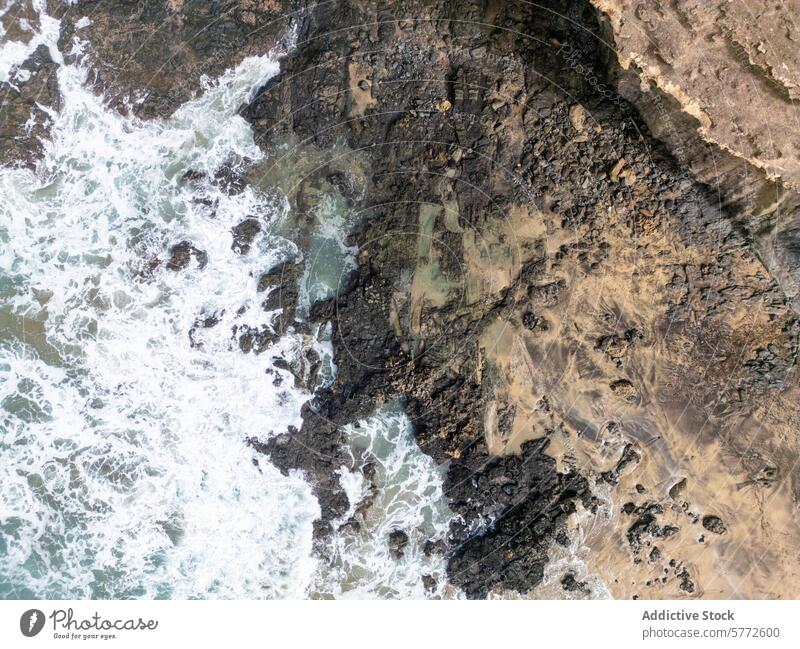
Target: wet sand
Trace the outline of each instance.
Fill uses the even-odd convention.
[[[703,249],[689,250],[659,227],[634,240],[615,239],[607,273],[596,276],[582,274],[578,268],[561,268],[546,277],[545,284],[563,280],[565,288],[556,305],[544,302],[540,311],[549,322],[549,331],[532,334],[508,319],[494,321],[482,338],[485,364],[497,374],[496,399],[487,404],[485,422],[486,443],[493,453],[516,453],[526,440],[548,437],[547,453],[555,458],[561,471],[575,470],[595,477],[597,491],[605,500],[596,511],[573,514],[574,553],[585,555],[584,578],[599,577],[613,597],[796,598],[800,529],[794,517],[798,453],[796,404],[799,391],[793,367],[786,370],[783,386],[752,386],[753,361],[764,348],[787,343],[786,323],[771,312],[769,292],[759,293],[770,282],[758,261],[740,249],[731,250],[727,281],[754,296],[710,315],[701,291],[720,280],[708,274],[692,286],[692,276],[703,263]],[[684,269],[685,314],[666,314],[677,269]],[[497,426],[498,410],[511,405],[514,415],[504,438]],[[655,519],[634,543],[630,531],[649,509]],[[547,248],[562,244],[562,233],[549,222]],[[619,476],[604,477],[620,462]],[[633,459],[620,463],[627,446]],[[716,530],[705,529],[704,519]]]

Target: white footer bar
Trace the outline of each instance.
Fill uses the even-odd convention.
[[[433,602],[319,601],[223,602],[118,601],[86,602],[0,601],[0,647],[70,647],[100,644],[121,649],[200,646],[243,647],[301,647],[333,649],[372,646],[383,648],[433,647],[522,649],[552,646],[586,647],[719,646],[799,647],[800,643],[800,602],[734,601],[673,602],[545,601],[459,601]]]

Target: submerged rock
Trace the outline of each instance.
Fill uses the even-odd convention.
[[[208,259],[207,253],[195,247],[191,241],[186,240],[174,245],[170,249],[170,256],[166,265],[167,269],[176,272],[186,269],[190,264],[193,258],[201,270],[207,265]]]
[[[261,224],[257,218],[248,218],[235,226],[232,231],[233,239],[231,248],[235,253],[243,255],[249,252],[252,244],[256,237],[261,231]]]
[[[408,534],[401,530],[393,530],[388,537],[388,542],[390,555],[396,560],[397,560],[403,557],[405,548],[408,544],[409,540]]]

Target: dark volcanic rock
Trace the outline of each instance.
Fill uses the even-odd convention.
[[[388,541],[390,554],[395,560],[402,558],[405,549],[408,544],[409,540],[408,534],[401,530],[394,530],[389,534]]]
[[[331,532],[331,521],[344,515],[348,507],[348,499],[341,486],[337,472],[340,467],[348,465],[349,458],[344,449],[346,442],[344,434],[339,427],[332,423],[318,401],[303,405],[303,424],[300,430],[290,427],[288,432],[271,438],[264,444],[250,441],[256,449],[267,454],[274,465],[286,474],[292,469],[302,469],[311,480],[321,508],[322,518],[315,525],[315,537],[322,538]],[[325,400],[320,400],[324,408]]]
[[[267,292],[267,296],[262,303],[262,308],[266,311],[280,310],[275,323],[276,330],[285,331],[286,327],[294,321],[299,299],[299,284],[302,273],[301,265],[291,262],[284,262],[271,269],[258,279],[258,292]]]
[[[258,354],[268,349],[279,337],[278,335],[265,325],[260,327],[253,327],[246,325],[239,325],[234,328],[234,335],[238,341],[238,346],[243,353],[250,353],[251,351]]]
[[[687,179],[629,106],[599,86],[606,72],[596,16],[588,2],[496,3],[411,0],[405,3],[336,2],[316,4],[299,24],[299,48],[240,113],[253,124],[256,140],[266,148],[288,140],[326,151],[345,142],[353,156],[367,155],[371,174],[365,193],[350,191],[342,174],[328,174],[327,181],[359,209],[361,220],[347,242],[358,249],[358,265],[331,300],[312,306],[311,320],[332,323],[337,370],[336,384],[319,395],[303,430],[283,440],[278,461],[310,472],[325,499],[338,492],[325,466],[334,468],[339,426],[366,415],[385,402],[401,398],[422,450],[446,467],[445,494],[459,520],[448,537],[449,579],[474,598],[496,589],[530,590],[541,581],[551,544],[567,542],[566,519],[579,502],[594,507],[586,476],[593,468],[571,464],[561,471],[546,451],[548,435],[588,434],[603,424],[587,421],[593,411],[623,408],[647,411],[654,395],[676,409],[714,402],[719,413],[744,411],[742,399],[786,376],[793,358],[790,315],[779,305],[767,333],[783,362],[755,352],[750,356],[762,374],[741,364],[726,366],[681,348],[700,318],[710,339],[735,347],[726,318],[735,300],[781,301],[776,287],[756,261],[706,190]],[[634,557],[654,540],[680,534],[679,526],[660,520],[660,504],[631,505],[626,530]],[[648,386],[635,372],[637,355],[652,349],[651,330],[663,334],[674,353],[668,367],[669,385]],[[506,359],[494,351],[499,322],[516,346],[508,357],[529,359],[526,390],[509,390]],[[593,476],[615,486],[640,453],[631,444],[612,470]],[[567,382],[582,385],[583,416],[575,415],[575,394],[557,392]],[[597,303],[578,303],[582,291],[610,302],[596,318]],[[521,431],[522,411],[542,413]],[[513,450],[512,436],[536,438]],[[526,235],[525,228],[538,221],[541,234]],[[673,280],[660,278],[661,268],[674,268]],[[720,266],[698,265],[696,255]],[[682,280],[683,268],[698,278]],[[625,302],[636,294],[638,309]]]
[[[275,0],[161,0],[141,2],[122,0],[79,0],[65,9],[59,42],[61,52],[70,52],[73,36],[79,36],[90,43],[88,55],[92,64],[94,84],[109,98],[110,105],[121,110],[126,110],[126,100],[133,99],[132,111],[142,118],[167,117],[180,105],[200,92],[202,75],[216,77],[248,56],[263,54],[278,42],[279,35],[286,32],[296,16],[290,2]],[[75,23],[84,16],[91,16],[92,24],[76,32]]]
[[[669,571],[674,596],[702,593],[702,582],[675,553],[688,551],[695,515],[687,502],[656,500],[665,487],[639,468],[638,458],[678,457],[680,474],[691,476],[698,446],[742,459],[753,493],[794,469],[798,446],[776,438],[755,454],[749,444],[773,417],[771,398],[793,384],[800,327],[779,285],[753,252],[753,238],[713,192],[691,180],[630,107],[610,90],[598,16],[587,1],[507,2],[424,0],[389,3],[343,0],[310,4],[298,18],[298,48],[282,63],[282,69],[237,112],[253,126],[256,142],[271,152],[280,144],[282,160],[314,159],[290,199],[299,247],[305,251],[321,193],[335,193],[360,216],[346,243],[356,250],[357,266],[340,281],[335,297],[311,306],[310,321],[331,324],[338,379],[303,408],[303,426],[256,445],[283,471],[300,468],[311,479],[323,513],[314,530],[321,539],[349,505],[336,471],[349,462],[342,426],[393,400],[403,403],[421,449],[443,467],[445,496],[456,517],[442,548],[424,544],[425,551],[446,553],[449,580],[474,598],[505,588],[526,592],[539,585],[553,544],[569,545],[567,518],[580,506],[596,511],[589,484],[602,482],[617,503],[646,494],[647,501],[627,502],[607,532],[628,540],[620,573],[636,572],[638,584],[666,584]],[[271,41],[265,15],[245,18],[245,0],[225,5],[187,1],[170,3],[82,2],[77,11],[96,10],[96,24],[88,34],[97,52],[99,83],[123,95],[132,87],[149,87],[139,113],[164,116],[195,91],[200,68],[212,74]],[[258,281],[266,309],[283,308],[281,331],[294,319],[300,264],[271,269]],[[247,253],[260,229],[249,218],[233,230],[234,250]],[[273,332],[234,330],[241,349],[257,354]],[[227,191],[239,191],[245,175],[232,168],[214,181]],[[131,43],[156,39],[162,24],[174,30],[176,43],[158,43],[151,51]],[[285,361],[276,361],[276,384],[291,374],[300,385],[307,375]],[[796,231],[783,229],[780,241],[784,254],[799,258]],[[577,458],[620,445],[623,455],[603,458],[601,467]],[[717,494],[693,480],[692,499],[711,503]],[[119,51],[135,51],[130,67],[116,80]],[[368,172],[349,176],[344,163],[357,161]],[[715,532],[723,522],[706,516],[702,525]],[[756,495],[752,521],[763,519]]]
[[[194,348],[202,348],[202,343],[197,341],[196,338],[198,330],[203,329],[207,329],[215,327],[220,321],[224,313],[224,309],[218,313],[204,314],[198,316],[190,329],[188,333],[191,346]]]
[[[649,539],[658,538],[667,538],[679,532],[679,528],[672,525],[659,525],[659,517],[664,513],[664,509],[660,504],[652,503],[645,503],[640,506],[636,506],[632,503],[627,503],[623,508],[623,512],[637,517],[635,521],[627,530],[627,538],[634,554],[638,554],[645,546],[649,545]],[[654,556],[651,551],[650,558]]]
[[[619,460],[613,469],[602,473],[601,478],[608,483],[613,485],[618,483],[622,472],[631,464],[639,461],[640,455],[633,444],[626,444]]]
[[[726,532],[726,527],[723,522],[719,517],[712,515],[708,515],[703,517],[702,522],[703,527],[707,530],[716,534],[722,534]]]
[[[170,257],[166,265],[169,270],[177,272],[188,267],[193,257],[201,269],[205,267],[208,261],[207,253],[197,248],[189,241],[182,241],[170,248]]]
[[[21,164],[32,168],[42,154],[42,142],[49,134],[51,119],[45,109],[58,111],[60,107],[60,97],[57,78],[57,66],[52,60],[46,47],[41,44],[24,63],[10,72],[10,81],[0,83],[0,164],[7,165]]]
[[[261,225],[258,219],[250,217],[246,219],[235,226],[232,231],[233,239],[231,249],[238,254],[247,254],[250,250],[252,244],[256,237],[261,231]]]
[[[490,521],[488,527],[475,533],[460,525],[455,525],[452,534],[455,548],[447,570],[451,581],[463,588],[469,597],[485,597],[494,587],[525,592],[542,579],[551,540],[564,529],[567,516],[575,510],[575,500],[583,500],[588,507],[593,506],[585,478],[575,474],[562,475],[555,471],[555,461],[543,454],[545,443],[529,442],[524,445],[522,454],[497,458],[470,454],[467,461],[455,465],[447,474],[446,492],[451,500],[451,507],[469,522],[485,517]]]

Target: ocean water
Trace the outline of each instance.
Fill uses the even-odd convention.
[[[443,554],[426,550],[426,543],[444,539],[452,516],[443,494],[442,474],[432,459],[421,452],[414,438],[410,421],[396,405],[389,404],[370,417],[347,427],[352,459],[351,465],[340,468],[340,481],[348,495],[351,509],[338,522],[341,526],[334,535],[319,574],[320,593],[338,598],[413,598],[454,596],[454,592],[446,584],[446,563]],[[387,540],[396,531],[404,532],[408,539],[400,557],[393,557]],[[348,521],[356,521],[358,526],[340,524]],[[429,577],[428,586],[422,581],[422,575]]]
[[[285,476],[246,444],[247,437],[265,438],[301,424],[300,407],[335,374],[328,330],[287,331],[264,354],[242,353],[232,332],[237,327],[271,327],[276,314],[263,312],[257,278],[282,260],[307,254],[277,232],[292,214],[283,193],[250,187],[230,197],[211,180],[221,167],[264,158],[247,123],[235,113],[252,92],[278,71],[280,51],[250,58],[217,79],[206,79],[202,95],[184,105],[168,120],[146,122],[111,111],[86,86],[88,70],[80,64],[66,65],[56,45],[58,25],[39,3],[42,21],[33,41],[47,45],[58,64],[62,109],[52,115],[51,137],[37,171],[0,167],[0,598],[152,598],[296,598],[312,596],[417,597],[443,593],[443,560],[422,555],[421,540],[444,535],[449,519],[437,466],[417,449],[407,419],[398,411],[380,412],[351,430],[352,465],[341,468],[342,483],[353,497],[352,514],[365,492],[358,473],[366,461],[377,462],[377,494],[359,535],[336,534],[326,552],[314,552],[311,527],[320,510],[309,483],[299,471]],[[306,299],[320,298],[351,261],[340,233],[346,222],[331,201],[329,218],[314,240],[317,276],[302,278]],[[297,388],[291,375],[273,364],[276,357],[295,363],[313,348],[324,364],[316,386]],[[247,255],[232,251],[231,229],[248,216],[260,219],[261,231]],[[32,47],[0,40],[0,79],[11,80]],[[172,245],[187,240],[207,255],[205,266],[194,256],[188,268],[176,273],[166,267]],[[386,535],[395,528],[406,530],[411,540],[401,560],[390,558]],[[423,591],[421,577],[436,572],[436,588]],[[205,329],[194,325],[212,314],[218,323]],[[87,45],[76,39],[72,51],[83,52]]]

